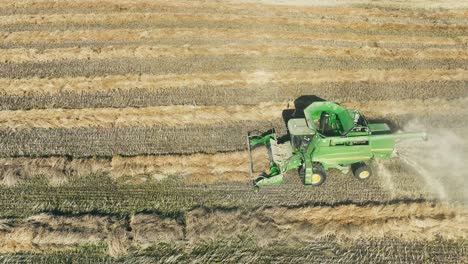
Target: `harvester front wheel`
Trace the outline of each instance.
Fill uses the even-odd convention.
[[[307,185],[318,186],[322,185],[326,180],[326,178],[327,176],[325,171],[322,166],[314,166],[312,174],[309,183],[306,183]],[[305,167],[303,166],[302,165],[299,169],[299,173],[301,178],[305,180]]]
[[[352,170],[355,177],[361,180],[363,180],[367,179],[372,175],[372,171],[370,167],[364,163],[362,162],[358,163],[356,163],[352,165]]]

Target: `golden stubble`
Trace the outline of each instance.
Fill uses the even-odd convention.
[[[195,39],[226,39],[234,43],[240,40],[248,40],[253,41],[257,39],[264,41],[267,39],[272,42],[281,40],[296,41],[303,43],[313,41],[339,41],[361,43],[365,46],[375,46],[382,43],[417,44],[456,45],[466,43],[468,36],[448,37],[422,37],[410,35],[406,36],[390,35],[365,35],[345,32],[341,33],[317,32],[309,32],[305,34],[302,32],[290,32],[273,30],[263,31],[252,29],[212,29],[200,28],[196,29],[186,28],[163,28],[161,29],[120,29],[98,30],[51,31],[38,31],[0,32],[0,38],[5,45],[12,44],[16,45],[35,44],[46,44],[54,45],[75,42],[91,41],[96,42],[124,42],[130,40],[137,42],[142,42],[157,41],[162,39],[169,40],[178,40],[190,38]]]
[[[240,46],[230,45],[221,47],[200,46],[182,47],[158,46],[118,47],[89,48],[85,47],[81,48],[63,48],[39,50],[37,49],[4,49],[0,50],[0,56],[4,62],[14,63],[35,62],[65,61],[68,60],[101,60],[121,58],[137,58],[142,59],[146,58],[175,57],[181,58],[185,57],[202,56],[231,56],[235,55],[252,56],[280,56],[303,57],[332,57],[348,59],[355,58],[378,58],[384,60],[415,59],[468,59],[468,51],[462,49],[392,49],[365,47],[361,48],[336,48],[319,46],[297,45],[248,45]]]
[[[405,18],[420,18],[420,13],[416,10],[407,9],[393,10],[378,8],[362,8],[350,6],[346,1],[339,4],[328,6],[300,5],[274,5],[250,1],[227,1],[223,2],[217,1],[179,1],[175,2],[167,1],[153,1],[145,0],[139,1],[137,8],[133,2],[126,0],[102,0],[98,2],[90,0],[70,1],[36,0],[24,0],[20,2],[13,2],[4,0],[0,2],[0,8],[8,10],[23,9],[35,10],[62,9],[68,10],[79,9],[89,9],[97,12],[102,11],[108,11],[121,12],[141,10],[157,10],[171,8],[178,8],[187,9],[198,7],[215,12],[238,12],[247,11],[258,12],[259,9],[264,13],[272,13],[278,15],[294,16],[298,14],[301,15],[310,15],[319,14],[324,15],[373,17],[383,19],[390,17]],[[446,9],[451,6],[446,4],[444,9],[426,9],[425,17],[432,18],[440,18],[455,17],[464,18],[468,17],[467,11],[457,8],[457,5],[453,5],[451,9]],[[425,7],[424,3],[415,3]]]
[[[138,126],[139,127],[170,126],[175,127],[195,125],[227,125],[245,122],[273,122],[281,120],[283,111],[293,104],[286,102],[268,102],[252,106],[247,105],[225,106],[184,106],[180,105],[137,108],[97,108],[75,109],[58,109],[10,110],[0,111],[0,127],[12,129],[45,128],[105,128]],[[424,116],[441,113],[442,108],[446,112],[463,116],[467,114],[466,105],[468,98],[463,98],[450,100],[437,98],[424,100],[418,99],[410,99],[395,101],[388,100],[359,102],[344,102],[343,106],[360,110],[364,115],[374,118],[410,114],[418,116]]]
[[[238,122],[249,122],[275,120],[280,119],[283,110],[288,108],[288,103],[261,103],[256,106],[195,106],[189,105],[185,106],[181,105],[137,108],[117,108],[67,109],[25,110],[13,111],[0,111],[0,127],[7,127],[15,129],[21,129],[34,127],[47,128],[60,128],[94,127],[107,128],[140,126],[138,127],[165,126],[177,127],[195,125],[213,125],[230,124]]]
[[[150,75],[118,75],[94,77],[70,77],[45,79],[36,77],[19,79],[12,79],[0,78],[0,95],[26,95],[31,96],[43,94],[76,93],[92,93],[140,89],[150,90],[169,89],[176,87],[191,87],[214,86],[235,86],[239,89],[246,88],[252,85],[290,85],[307,84],[311,85],[334,82],[338,83],[349,82],[427,82],[440,80],[449,81],[468,81],[468,71],[463,69],[445,70],[405,70],[401,69],[385,70],[378,70],[367,69],[363,70],[330,70],[308,71],[286,71],[280,72],[260,71],[248,72],[250,71],[214,73],[184,74]]]
[[[184,24],[196,22],[199,23],[230,23],[238,25],[271,26],[319,27],[324,28],[331,28],[352,30],[389,31],[397,31],[434,32],[438,31],[442,32],[461,33],[465,32],[468,28],[466,25],[444,25],[418,24],[413,21],[412,23],[370,22],[364,20],[358,21],[338,21],[326,18],[319,19],[309,18],[306,19],[281,16],[261,16],[214,13],[182,13],[166,12],[160,13],[123,12],[119,13],[112,13],[96,14],[92,13],[84,14],[64,14],[16,15],[4,16],[0,21],[0,26],[29,25],[46,25],[51,27],[60,26],[67,23],[81,25],[119,25],[141,23],[171,23]]]

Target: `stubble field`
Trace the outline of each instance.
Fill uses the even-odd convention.
[[[454,1],[406,4],[383,1],[344,1],[336,5],[313,2],[291,1],[289,5],[275,1],[138,1],[73,1],[25,0],[20,2],[0,1],[0,262],[137,262],[320,263],[466,263],[468,259],[468,187],[466,182],[468,150],[466,138],[468,131],[468,7]],[[255,194],[252,190],[245,136],[248,131],[275,128],[279,134],[286,134],[284,119],[301,100],[316,97],[338,102],[350,108],[359,109],[370,120],[387,122],[394,131],[427,131],[428,142],[399,142],[400,156],[374,164],[376,175],[365,182],[332,170],[323,187],[303,186],[296,172],[287,173],[284,185],[265,187]],[[267,154],[260,149],[254,153],[255,163],[267,165]]]

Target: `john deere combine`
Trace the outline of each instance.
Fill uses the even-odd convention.
[[[339,170],[343,173],[347,173],[351,169],[355,177],[362,179],[368,179],[372,174],[372,170],[368,164],[376,158],[389,159],[394,152],[396,139],[418,138],[425,139],[426,133],[396,133],[392,134],[388,125],[384,123],[372,124],[368,123],[364,116],[355,110],[350,110],[332,102],[314,102],[304,109],[304,118],[290,119],[287,124],[290,140],[280,144],[274,132],[264,135],[248,133],[248,142],[250,157],[251,172],[253,175],[253,164],[251,152],[257,146],[266,145],[269,153],[269,172],[263,174],[253,181],[256,187],[279,184],[283,182],[283,174],[288,170],[298,169],[300,175],[306,185],[320,186],[327,178],[326,170],[334,168]]]

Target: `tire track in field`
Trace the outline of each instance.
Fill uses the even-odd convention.
[[[211,73],[233,71],[295,71],[302,70],[315,71],[319,70],[378,69],[400,69],[417,70],[430,69],[437,70],[468,69],[467,61],[462,59],[441,59],[437,60],[415,59],[402,59],[387,61],[376,59],[344,59],[340,58],[332,60],[325,57],[309,57],[305,58],[299,57],[275,56],[239,56],[193,56],[189,58],[183,58],[163,57],[155,59],[137,59],[133,58],[98,60],[72,60],[61,62],[52,62],[40,63],[32,62],[16,64],[12,63],[0,63],[0,78],[28,78],[32,77],[49,78],[85,76],[86,77],[112,75],[137,74],[166,74]]]

